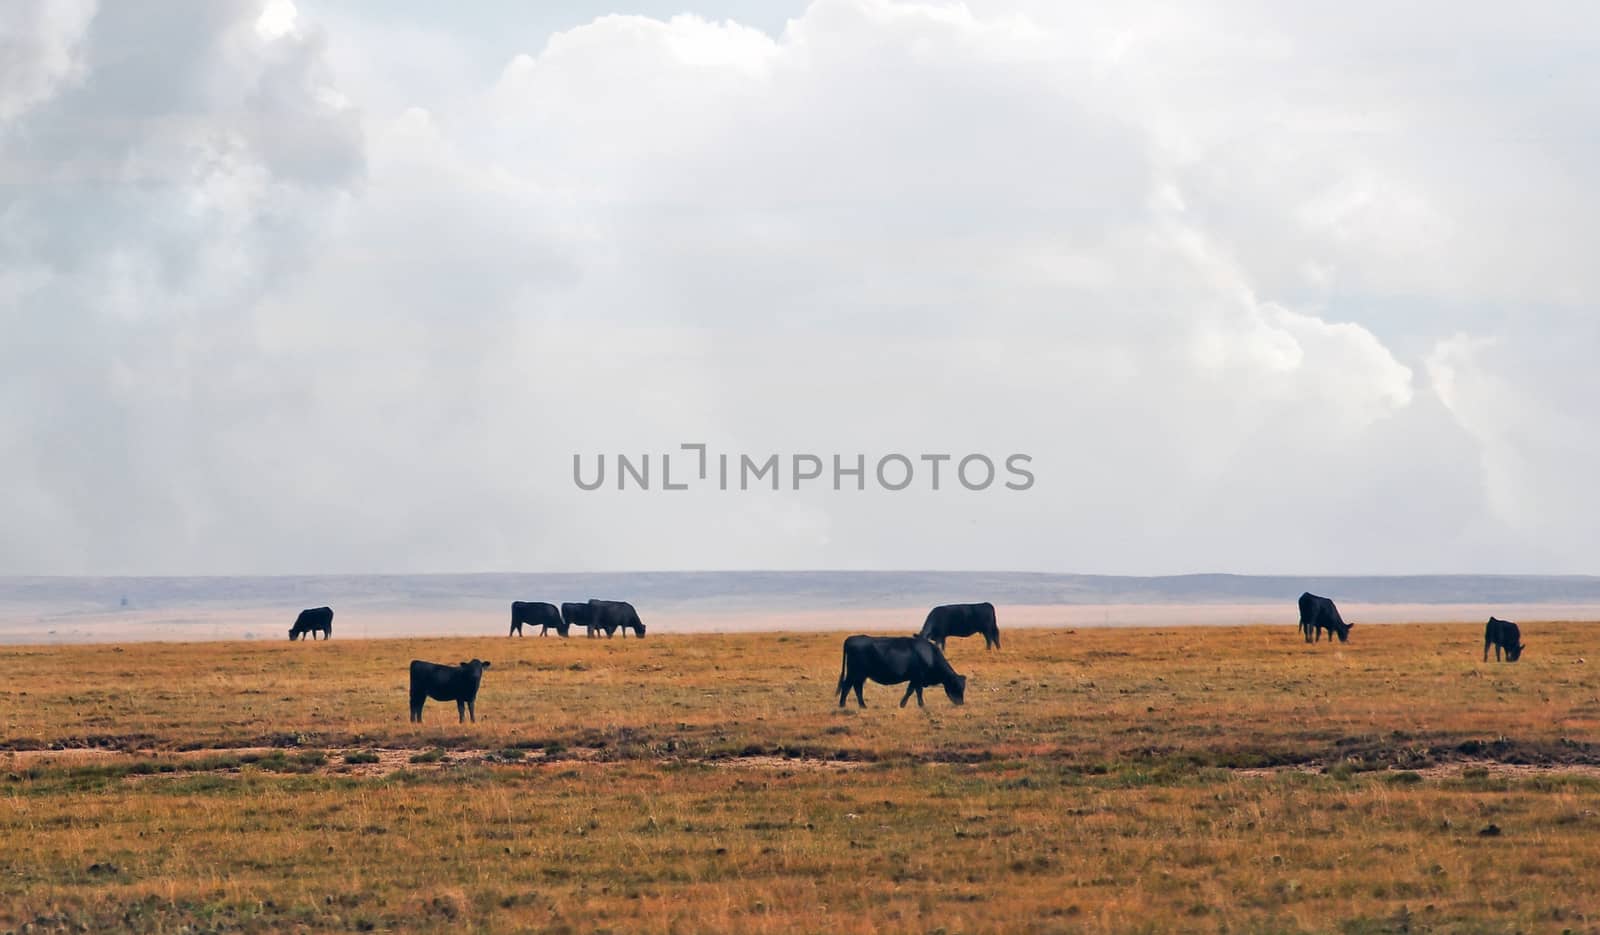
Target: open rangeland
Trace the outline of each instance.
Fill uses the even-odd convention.
[[[1516,665],[1481,662],[1482,624],[1356,626],[1349,644],[1303,644],[1289,612],[1282,627],[1007,630],[1003,651],[984,652],[981,639],[951,640],[950,662],[970,679],[964,708],[930,688],[925,709],[895,707],[902,690],[868,683],[866,710],[836,706],[842,633],[670,636],[617,640],[483,639],[0,647],[0,929],[179,931],[377,930],[910,931],[1593,931],[1600,927],[1600,630],[1584,624],[1523,624],[1528,653]],[[422,725],[407,722],[407,662],[449,662],[487,658],[476,724],[458,725],[454,705],[428,701]]]

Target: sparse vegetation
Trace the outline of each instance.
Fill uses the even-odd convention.
[[[740,635],[587,640],[335,641],[308,655],[285,643],[0,648],[8,677],[0,707],[0,929],[275,931],[294,928],[715,931],[1422,931],[1589,930],[1600,916],[1588,869],[1599,862],[1600,680],[1585,662],[1593,631],[1582,625],[1538,625],[1539,652],[1514,665],[1481,664],[1481,626],[1365,626],[1339,648],[1303,645],[1290,621],[1278,629],[1008,631],[1003,653],[953,640],[950,659],[970,680],[965,708],[930,694],[927,709],[897,709],[898,690],[869,684],[866,711],[836,708],[840,634]],[[450,705],[415,726],[405,716],[408,659],[491,658],[475,724],[458,725]]]

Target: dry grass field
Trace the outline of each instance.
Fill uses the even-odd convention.
[[[1600,631],[1586,624],[1523,624],[1529,652],[1517,665],[1480,662],[1481,625],[1356,626],[1350,644],[1306,646],[1292,627],[1008,631],[1004,651],[985,653],[980,640],[952,640],[950,661],[970,678],[966,706],[955,708],[934,688],[925,709],[895,707],[902,690],[868,684],[866,710],[836,707],[842,633],[661,636],[638,640],[502,638],[0,648],[0,931],[520,930],[694,932],[1411,932],[1600,931]],[[406,665],[411,658],[449,661],[489,659],[475,724],[457,725],[454,706],[429,702],[421,726],[406,720]]]

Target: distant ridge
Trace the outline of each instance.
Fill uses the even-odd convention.
[[[1600,602],[1600,576],[1450,575],[1378,576],[1261,576],[1218,574],[1127,576],[1009,572],[859,571],[767,571],[753,572],[515,573],[384,575],[176,577],[0,577],[0,616],[8,607],[49,608],[50,614],[101,613],[123,607],[162,608],[227,604],[294,607],[325,603],[415,607],[497,605],[513,599],[579,600],[591,597],[623,598],[663,610],[834,609],[921,606],[944,602],[978,600],[1021,605],[1264,603],[1291,602],[1306,590],[1343,601],[1385,604],[1507,604]]]

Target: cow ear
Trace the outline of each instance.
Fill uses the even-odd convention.
[[[487,668],[491,666],[491,662],[487,661],[482,661],[482,667]]]
[[[461,661],[459,664],[460,667],[467,667],[470,663],[467,661]]]

